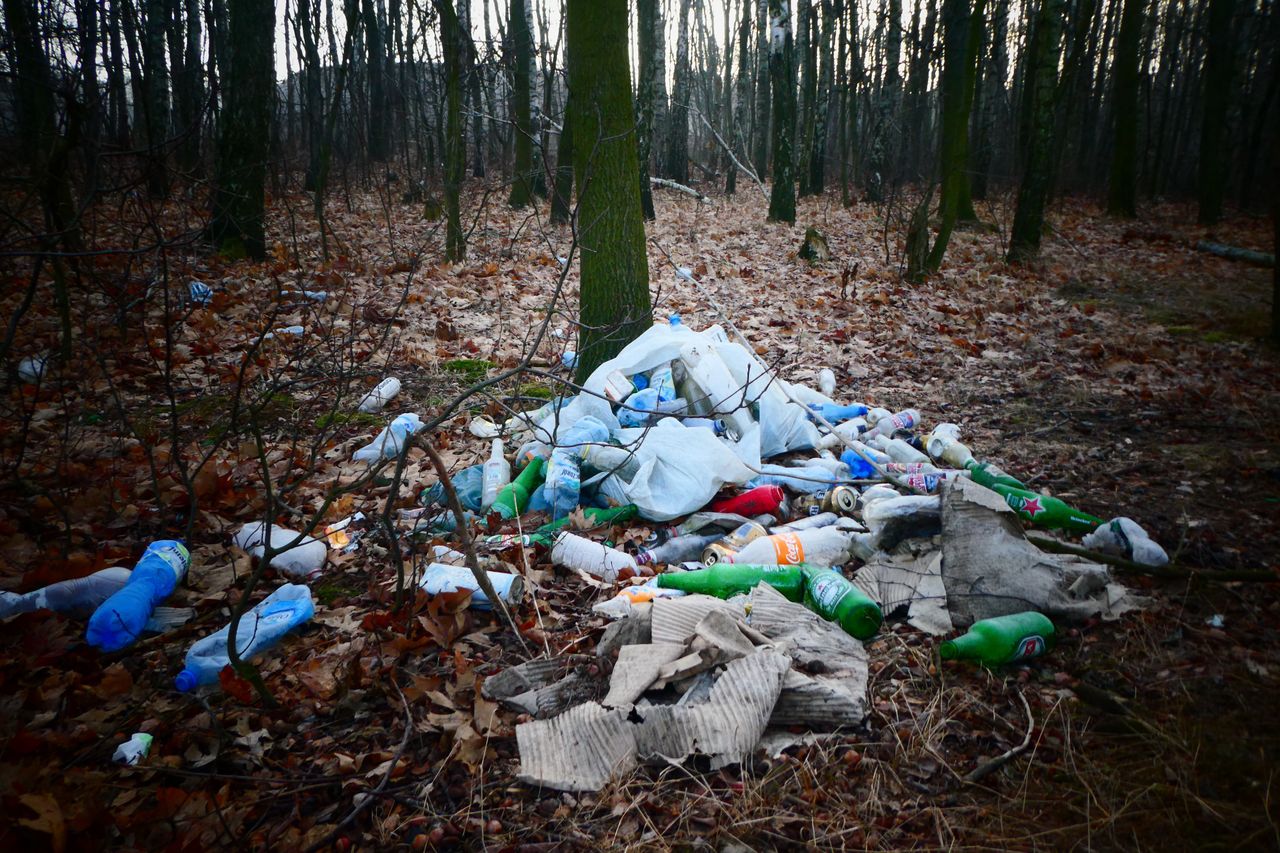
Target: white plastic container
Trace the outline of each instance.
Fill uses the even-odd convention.
[[[366,413],[376,413],[381,411],[387,403],[398,395],[401,389],[401,382],[396,377],[388,377],[368,392],[361,400],[358,406],[358,411]]]
[[[454,592],[461,589],[473,590],[470,607],[479,610],[492,610],[492,603],[484,592],[480,589],[469,567],[432,563],[427,568],[419,584],[420,588],[430,595]],[[488,577],[500,599],[508,604],[517,603],[523,596],[523,578],[519,575],[486,571]]]
[[[712,411],[723,418],[740,435],[745,435],[755,422],[748,407],[751,400],[742,384],[735,379],[724,361],[709,344],[702,342],[685,344],[681,349],[681,358],[689,380],[699,387],[706,397]]]
[[[294,578],[309,579],[319,574],[322,569],[329,550],[324,541],[306,535],[299,544],[275,555],[270,562],[271,566]],[[264,523],[252,522],[243,526],[233,537],[233,543],[257,558],[265,553]],[[273,548],[283,547],[299,537],[297,532],[273,524],[271,528],[271,544]]]
[[[878,435],[867,442],[870,446],[879,450],[888,455],[892,461],[905,463],[918,462],[929,462],[930,458],[901,439],[892,439],[882,435]]]
[[[628,554],[566,531],[557,536],[551,552],[551,560],[556,565],[575,570],[579,570],[608,582],[614,582],[622,570],[630,568],[636,575],[643,573],[633,558]]]
[[[830,368],[823,368],[819,373],[817,378],[818,390],[827,397],[833,397],[836,387],[836,381],[834,373]]]

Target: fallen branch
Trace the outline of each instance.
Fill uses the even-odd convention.
[[[1230,246],[1223,244],[1202,240],[1197,242],[1195,246],[1197,250],[1207,252],[1223,258],[1240,261],[1264,267],[1270,268],[1275,266],[1275,258],[1273,254]]]
[[[695,110],[703,123],[712,134],[716,140],[738,169],[753,179],[767,202],[769,198],[769,194],[764,184],[755,171],[747,167],[738,160],[731,148],[708,121],[700,111]]]
[[[1034,719],[1028,702],[1023,694],[1019,692],[1019,697],[1022,701],[1027,715],[1028,723],[1027,730],[1023,740],[1020,744],[993,758],[986,760],[965,776],[964,781],[971,783],[976,783],[1027,749],[1030,744],[1034,726]]]
[[[1280,581],[1280,576],[1269,570],[1210,570],[1183,566],[1172,563],[1158,567],[1141,564],[1125,558],[1106,554],[1066,543],[1050,537],[1028,534],[1028,541],[1045,551],[1078,556],[1100,563],[1111,565],[1124,573],[1148,575],[1163,578],[1183,580],[1193,578],[1222,582],[1237,581],[1268,583]]]
[[[682,184],[666,179],[655,177],[650,177],[650,181],[653,185],[681,192],[690,196],[702,203],[710,203],[711,199],[692,188]]]
[[[486,572],[480,567],[471,535],[467,525],[463,509],[444,462],[432,444],[424,440],[421,445],[430,459],[445,493],[447,502],[455,517],[457,533],[461,541],[466,559],[466,563],[479,587],[484,593],[497,611],[501,613],[528,656],[532,654],[504,600],[499,596]]]

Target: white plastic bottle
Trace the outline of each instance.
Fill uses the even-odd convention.
[[[835,393],[836,383],[834,372],[829,368],[824,368],[820,370],[817,378],[818,388],[821,393],[828,397],[832,397]]]
[[[930,462],[929,457],[901,439],[895,439],[882,435],[878,435],[867,442],[870,446],[879,450],[888,455],[892,461],[905,463],[916,462]]]
[[[879,435],[890,436],[896,429],[913,429],[920,423],[921,417],[919,411],[914,409],[908,409],[884,418],[880,418],[868,432],[869,438]]]
[[[314,613],[314,606],[309,589],[304,585],[286,584],[275,591],[251,610],[243,615],[237,627],[236,642],[238,657],[246,659],[274,645],[293,628],[311,619]],[[186,656],[185,667],[175,679],[175,685],[180,692],[189,692],[197,687],[217,683],[220,671],[229,663],[227,652],[230,623],[218,631],[196,642]]]
[[[501,489],[511,482],[511,465],[504,457],[502,440],[495,438],[492,443],[490,457],[484,464],[482,486],[482,509],[488,509],[495,501]]]
[[[432,563],[426,568],[419,586],[429,595],[454,592],[460,589],[472,590],[473,594],[469,606],[477,610],[492,610],[492,603],[479,587],[471,570],[466,566]],[[514,574],[494,572],[486,572],[488,577],[500,599],[509,604],[517,602],[523,597],[523,577]]]
[[[755,422],[748,405],[751,401],[746,398],[746,389],[735,379],[722,358],[706,343],[699,342],[687,344],[681,349],[681,357],[690,380],[704,392],[712,411],[723,417],[740,435],[745,435]]]
[[[852,532],[839,530],[833,526],[779,533],[753,540],[721,561],[741,564],[780,565],[791,565],[801,563],[817,566],[838,566],[848,561],[850,553],[850,540]]]
[[[834,432],[820,437],[815,446],[819,450],[845,446],[842,439],[853,440],[857,439],[868,429],[866,419],[857,417],[835,425]]]
[[[649,574],[648,570],[642,570],[631,556],[623,552],[566,531],[557,536],[551,552],[551,559],[554,564],[570,569],[579,570],[612,583],[623,569],[631,569],[634,574]]]
[[[368,392],[361,400],[358,406],[358,411],[366,413],[376,413],[381,411],[389,401],[398,395],[401,389],[401,382],[396,377],[388,377]]]

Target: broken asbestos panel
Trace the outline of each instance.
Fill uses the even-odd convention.
[[[602,703],[605,707],[613,708],[630,706],[653,684],[663,666],[679,658],[685,651],[684,644],[664,643],[622,646],[613,670],[609,691]]]
[[[1101,615],[1110,618],[1141,605],[1137,598],[1123,594],[1118,599],[1116,585],[1110,584],[1110,574],[1104,565],[1046,553],[1027,541],[1018,518],[998,494],[964,477],[951,481],[943,498],[943,560],[941,572],[946,592],[948,610],[956,627],[966,627],[977,620],[1035,609],[1053,618],[1079,620]]]
[[[587,791],[600,789],[614,773],[626,773],[642,759],[679,761],[694,753],[709,756],[713,769],[744,760],[754,750],[767,725],[790,664],[785,656],[762,648],[752,655],[730,662],[703,703],[689,706],[652,706],[644,709],[642,722],[629,722],[627,709],[608,710],[593,702],[570,709],[552,720],[529,722],[515,727],[521,759],[521,780],[563,790]]]
[[[740,621],[745,620],[745,614],[742,606],[705,595],[691,595],[686,597],[657,599],[652,603],[652,641],[656,643],[686,643],[695,633],[698,625],[709,612],[721,611]]]
[[[906,621],[912,626],[936,636],[949,634],[954,628],[947,608],[946,590],[942,577],[942,551],[935,551],[916,558],[876,555],[869,563],[858,570],[854,582],[880,605],[886,620],[906,617]]]

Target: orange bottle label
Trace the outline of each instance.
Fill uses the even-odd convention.
[[[792,532],[788,532],[770,536],[774,546],[776,558],[779,565],[792,565],[802,563],[804,558],[803,546],[797,534]]]

